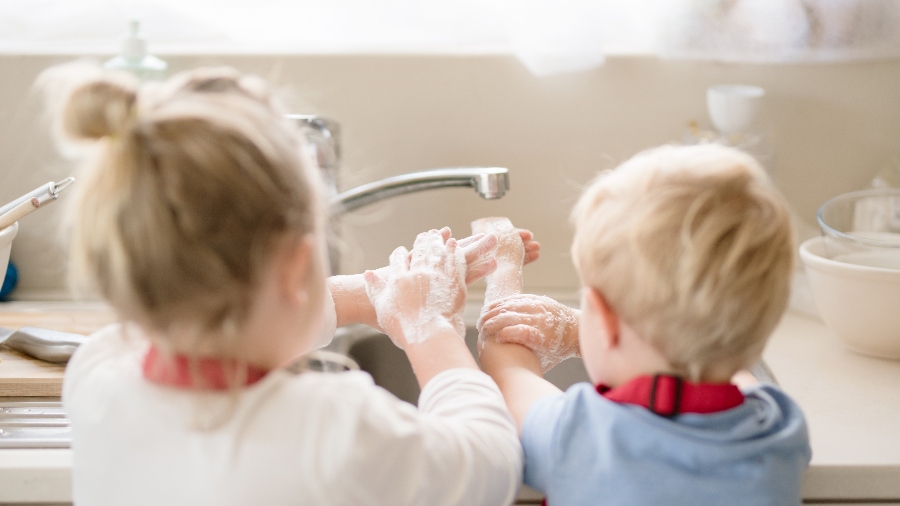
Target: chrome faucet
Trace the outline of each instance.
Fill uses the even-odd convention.
[[[464,167],[437,169],[411,173],[390,177],[343,192],[330,198],[329,203],[330,216],[335,217],[375,202],[404,194],[432,189],[451,187],[471,187],[485,199],[499,199],[509,190],[508,169],[497,167]]]
[[[509,190],[508,169],[497,167],[466,167],[435,169],[394,176],[360,186],[343,192],[339,192],[339,172],[341,155],[340,128],[336,121],[320,116],[291,114],[286,117],[299,123],[305,134],[310,155],[321,171],[329,193],[328,207],[332,222],[343,214],[370,204],[396,196],[426,190],[450,187],[471,187],[485,199],[499,199]],[[329,258],[334,272],[338,272],[339,255],[335,248],[329,247]]]

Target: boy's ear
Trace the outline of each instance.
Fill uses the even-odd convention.
[[[619,342],[619,331],[620,331],[618,318],[614,310],[610,307],[605,298],[596,288],[588,287],[586,295],[586,300],[597,316],[600,324],[606,348],[612,348],[618,346]]]
[[[286,245],[282,266],[280,280],[282,295],[292,304],[305,304],[308,298],[307,291],[314,245],[311,235],[305,235],[301,239],[290,242]]]

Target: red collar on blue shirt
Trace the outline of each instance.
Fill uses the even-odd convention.
[[[161,356],[159,349],[152,344],[143,360],[142,369],[143,377],[149,381],[160,385],[183,388],[210,390],[226,390],[230,387],[229,376],[243,380],[242,386],[249,386],[261,380],[269,371],[265,369],[246,364],[242,364],[232,359],[224,359],[208,357],[202,358],[193,358],[183,354],[176,354]]]
[[[663,417],[672,417],[684,413],[713,413],[730,409],[741,405],[744,401],[744,396],[737,386],[729,383],[689,383],[676,375],[657,375],[651,376],[640,376],[614,388],[598,384],[596,388],[601,395],[614,402],[639,405]]]

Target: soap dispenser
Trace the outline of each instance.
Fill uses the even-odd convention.
[[[146,40],[140,35],[140,24],[138,20],[129,20],[129,32],[123,40],[122,49],[122,54],[109,60],[103,65],[107,69],[123,70],[133,73],[142,81],[160,80],[164,78],[168,66],[166,62],[154,56],[147,54],[147,47]]]

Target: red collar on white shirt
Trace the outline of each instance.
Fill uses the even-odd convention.
[[[730,409],[741,405],[744,401],[744,396],[738,387],[729,383],[690,383],[675,375],[639,376],[613,389],[602,384],[595,387],[599,393],[613,402],[635,404],[644,407],[661,416],[672,417],[682,413],[713,413]]]
[[[249,386],[259,381],[268,374],[268,370],[246,364],[242,364],[232,359],[207,358],[196,358],[181,354],[161,355],[157,346],[151,345],[143,361],[142,373],[144,378],[153,383],[172,387],[211,390],[226,390],[230,387],[229,376],[243,380],[242,386]]]

